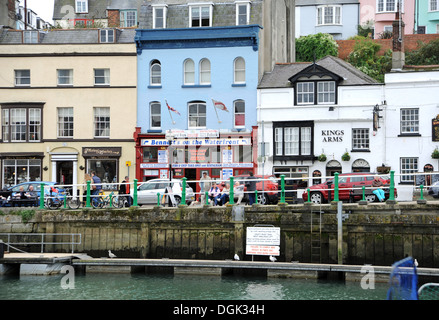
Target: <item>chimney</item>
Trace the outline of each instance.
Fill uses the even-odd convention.
[[[397,10],[395,18],[392,25],[393,26],[392,55],[392,71],[402,70],[405,63],[404,40],[404,28],[405,24],[402,20],[402,15],[400,5],[402,1],[398,0],[397,5]]]

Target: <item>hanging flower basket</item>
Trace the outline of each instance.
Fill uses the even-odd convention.
[[[326,155],[322,153],[322,154],[318,156],[318,161],[323,162],[327,160],[327,156]]]
[[[432,152],[431,157],[434,159],[439,159],[439,150],[437,148]]]
[[[349,161],[351,157],[350,156],[348,152],[346,152],[342,155],[341,159],[344,161]]]

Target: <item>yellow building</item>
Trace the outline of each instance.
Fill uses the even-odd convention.
[[[134,180],[135,152],[133,134],[136,123],[136,52],[133,29],[109,29],[56,30],[45,32],[0,29],[0,106],[1,110],[0,161],[1,170],[0,189],[26,181],[55,181],[59,183],[77,186],[83,184],[85,174],[94,170],[103,182],[103,188],[108,190],[118,188],[107,184],[122,181],[127,174]]]

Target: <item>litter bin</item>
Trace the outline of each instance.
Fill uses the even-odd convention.
[[[0,258],[4,258],[4,247],[5,245],[1,239],[0,241]]]

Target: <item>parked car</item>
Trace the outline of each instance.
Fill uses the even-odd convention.
[[[434,182],[429,188],[428,193],[430,195],[434,198],[439,198],[439,181]]]
[[[29,187],[32,185],[35,191],[39,194],[41,189],[41,183],[45,184],[44,192],[46,196],[50,195],[50,187],[55,187],[56,189],[57,182],[47,181],[29,181],[31,182],[26,182],[18,184],[14,186],[8,187],[0,191],[0,196],[7,198],[16,193],[20,191],[20,187],[22,187],[25,192],[29,192]]]
[[[167,179],[154,179],[141,183],[137,188],[137,202],[139,205],[146,204],[157,204],[158,196],[157,198],[157,193],[164,194],[167,187],[171,184],[173,193],[175,199],[178,204],[181,202],[182,192],[183,187],[181,179],[173,179],[171,182]],[[193,189],[186,183],[186,202],[188,205],[194,200],[195,196]],[[130,187],[130,195],[133,199],[133,191]]]
[[[258,200],[257,198],[259,204],[277,204],[279,199],[278,188],[278,183],[276,177],[272,175],[257,175],[253,176],[259,181],[256,184],[256,188],[258,192]],[[245,184],[248,180],[249,174],[245,175],[238,175],[234,177],[234,182],[238,181],[241,184]],[[243,202],[248,202],[248,194],[244,193]],[[245,193],[248,189],[245,186],[244,191]]]
[[[362,199],[362,193],[361,188],[364,186],[370,190],[376,173],[354,172],[356,173],[345,173],[339,175],[339,201],[357,201]],[[330,178],[324,183],[319,184],[309,187],[310,191],[310,201],[314,203],[319,203],[328,202],[329,196],[329,191],[331,194],[331,200],[334,200],[334,178]],[[390,183],[390,177],[380,175],[380,179],[384,185],[385,199],[389,199],[389,190],[388,186]],[[377,196],[369,191],[364,194],[365,198],[368,202],[374,202],[378,200]],[[307,190],[303,193],[302,197],[304,201],[308,201],[308,194]],[[395,197],[397,197],[397,191],[395,187]]]

